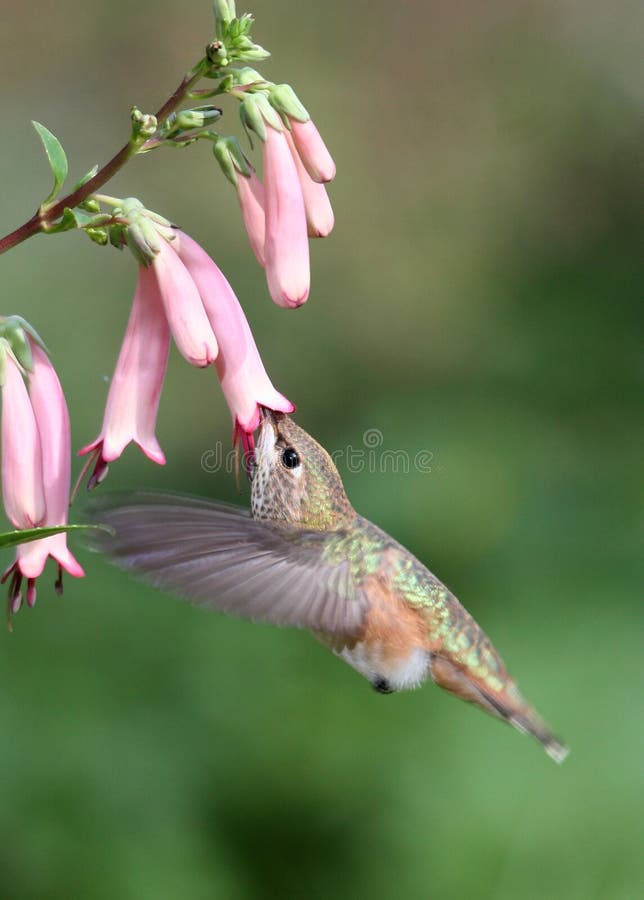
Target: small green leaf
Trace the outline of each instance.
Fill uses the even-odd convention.
[[[84,185],[94,177],[98,171],[98,165],[94,165],[91,170],[84,175],[80,180],[75,183],[72,189],[72,193]]]
[[[67,176],[68,170],[68,164],[66,155],[61,144],[55,136],[44,126],[36,121],[32,123],[44,147],[54,178],[54,185],[50,193],[44,202],[46,204],[52,201],[58,193],[64,182]]]
[[[112,534],[112,530],[106,526],[102,525],[71,524],[69,525],[50,527],[43,527],[21,530],[16,530],[4,533],[0,533],[0,548],[7,548],[48,537],[60,533],[65,532],[95,530],[101,530]]]
[[[60,220],[54,224],[48,225],[44,229],[47,234],[59,233],[79,227],[76,222],[73,211],[69,208],[66,207]]]
[[[91,240],[101,246],[105,246],[108,242],[109,238],[106,230],[102,228],[87,228],[83,231]]]

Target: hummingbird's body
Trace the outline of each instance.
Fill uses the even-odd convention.
[[[114,528],[114,537],[102,541],[103,547],[117,564],[144,576],[150,582],[196,603],[246,617],[307,629],[383,693],[417,687],[430,676],[435,683],[536,737],[555,761],[563,761],[567,752],[520,693],[487,636],[449,590],[425,566],[387,534],[352,510],[338,473],[327,452],[286,415],[264,415],[252,466],[252,518],[238,508],[168,495],[141,498],[124,505],[103,507],[96,518]]]

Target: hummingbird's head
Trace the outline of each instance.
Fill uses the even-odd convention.
[[[250,471],[252,484],[251,497],[253,517],[257,519],[284,521],[323,531],[337,528],[346,518],[355,515],[344,490],[340,476],[329,454],[311,437],[285,414],[271,412],[263,409],[254,455]]]

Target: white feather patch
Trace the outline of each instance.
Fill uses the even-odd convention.
[[[427,679],[429,672],[429,653],[421,648],[415,648],[405,657],[394,661],[384,658],[381,645],[360,643],[355,645],[352,649],[346,648],[336,654],[372,683],[379,679],[385,679],[393,690],[402,690],[415,688],[419,686]]]

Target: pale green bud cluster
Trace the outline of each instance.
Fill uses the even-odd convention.
[[[161,249],[161,240],[173,241],[174,237],[174,228],[169,220],[154,212],[145,208],[137,198],[124,198],[113,210],[113,219],[117,220],[107,228],[111,245],[121,249],[126,244],[139,264],[149,266]]]
[[[215,0],[214,5],[216,40],[209,45],[207,53],[210,62],[218,66],[225,66],[233,62],[264,60],[270,56],[269,52],[259,45],[254,43],[251,37],[251,30],[255,19],[249,14],[244,14],[237,19],[234,0]]]
[[[234,72],[235,87],[238,93],[243,88],[243,97],[240,108],[240,117],[245,130],[254,132],[263,142],[266,138],[266,123],[279,132],[285,126],[290,129],[290,119],[304,123],[310,119],[310,115],[291,86],[287,84],[275,84],[265,80],[261,74],[252,68],[245,67]]]
[[[251,39],[253,17],[248,14],[237,16],[234,0],[214,0],[215,38],[206,48],[206,56],[193,68],[193,73],[218,82],[214,88],[185,92],[185,98],[197,100],[228,94],[240,101],[240,118],[252,147],[252,134],[265,143],[268,127],[278,131],[291,130],[294,122],[306,123],[310,115],[290,85],[273,83],[246,63],[267,58],[270,54]],[[252,169],[236,138],[221,136],[213,127],[223,113],[216,105],[208,104],[174,111],[162,120],[135,107],[130,111],[131,129],[127,157],[145,153],[160,147],[185,147],[202,139],[213,141],[214,155],[227,179],[236,185],[238,173],[249,177]],[[156,252],[157,238],[146,214],[135,211],[131,200],[122,201],[96,194],[85,195],[74,207],[65,206],[56,219],[43,217],[41,229],[45,234],[80,229],[94,242],[100,245],[112,244],[121,248],[127,242],[139,261],[147,264]],[[54,178],[54,187],[40,208],[44,213],[55,198],[67,176],[68,166],[65,153],[57,138],[42,125],[35,121],[34,125],[43,144]],[[94,178],[99,170],[95,167],[72,187],[72,195]],[[103,212],[102,203],[112,207],[110,212]]]

